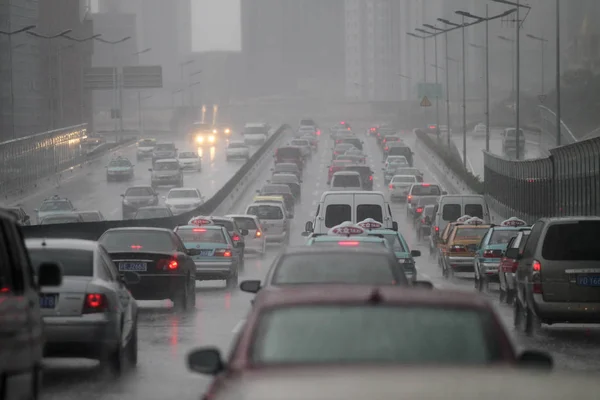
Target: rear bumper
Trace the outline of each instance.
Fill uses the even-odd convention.
[[[265,244],[265,240],[264,238],[260,240],[256,239],[254,239],[250,240],[246,239],[245,246],[245,250],[246,252],[257,253],[263,253]]]
[[[447,266],[455,272],[474,272],[474,261],[473,257],[454,257],[446,256],[445,259]]]
[[[120,344],[120,326],[114,315],[97,313],[74,317],[44,317],[44,330],[46,341],[44,352],[44,357],[78,357],[100,359]]]
[[[171,299],[184,288],[187,280],[187,276],[183,274],[145,275],[140,274],[141,278],[140,282],[136,284],[128,285],[127,286],[135,300],[158,300]]]
[[[282,233],[273,233],[269,232],[265,233],[265,238],[267,243],[274,242],[281,242],[285,241],[288,235],[288,234],[287,230]]]
[[[156,186],[159,185],[167,185],[176,184],[180,182],[181,181],[181,177],[177,176],[178,177],[173,177],[157,179],[153,179],[151,180],[151,184]]]
[[[492,277],[497,277],[498,275],[500,261],[496,262],[480,262],[479,265],[480,273],[485,276]]]
[[[196,271],[196,280],[221,280],[229,277],[234,273],[235,265],[233,258],[226,262],[202,261],[195,261]]]
[[[535,313],[540,319],[558,323],[562,322],[581,323],[600,323],[600,303],[596,302],[547,302],[543,300],[543,295],[539,294],[533,294],[533,308]]]

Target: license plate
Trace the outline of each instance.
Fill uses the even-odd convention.
[[[201,250],[200,252],[200,256],[203,257],[205,257],[212,256],[213,252],[213,250]]]
[[[119,265],[119,271],[128,271],[139,272],[143,272],[147,271],[147,263],[145,262],[120,262]]]
[[[600,276],[589,276],[586,275],[582,276],[577,276],[577,284],[581,286],[585,286],[600,287]]]
[[[57,301],[58,297],[58,294],[40,294],[39,300],[40,306],[40,308],[45,309],[54,309],[56,306]]]

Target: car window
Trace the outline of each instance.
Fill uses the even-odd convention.
[[[483,214],[483,206],[480,204],[466,204],[465,207],[465,214],[470,216],[475,217],[482,219],[484,217]],[[459,218],[461,217],[456,217]]]
[[[300,150],[297,148],[281,148],[277,149],[277,157],[282,158],[289,158],[291,159],[300,158],[301,156]]]
[[[360,176],[356,175],[335,175],[333,179],[332,187],[360,187],[361,185]]]
[[[183,152],[179,153],[179,158],[198,158],[198,154],[194,152]]]
[[[130,161],[125,159],[119,159],[115,160],[111,160],[109,164],[109,167],[130,167],[131,165]]]
[[[40,211],[68,211],[72,210],[72,208],[70,202],[66,201],[44,201],[40,208]]]
[[[456,231],[454,238],[462,240],[481,240],[486,233],[487,233],[487,229],[479,228],[458,227]]]
[[[230,144],[229,142],[228,148],[249,148],[243,143],[239,143],[231,142]]]
[[[388,234],[383,235],[385,239],[390,247],[395,252],[406,252],[408,251],[404,246],[396,233],[392,233]]]
[[[274,285],[291,285],[325,283],[364,284],[383,285],[392,284],[396,281],[386,255],[376,257],[371,254],[350,253],[346,255],[336,254],[320,254],[313,256],[305,254],[293,254],[282,257],[275,269],[272,280]]]
[[[442,209],[442,219],[445,221],[455,221],[459,218],[461,217],[461,206],[458,204],[445,204]]]
[[[262,364],[310,363],[315,364],[372,363],[429,364],[487,364],[501,357],[494,344],[495,337],[489,339],[486,327],[492,324],[490,315],[474,310],[419,306],[375,306],[362,305],[339,305],[299,306],[274,309],[263,314],[259,321],[250,355],[253,363]]]
[[[416,182],[416,177],[412,176],[396,176],[392,178],[392,183],[412,183]]]
[[[78,215],[75,215],[71,216],[51,216],[43,218],[41,222],[40,223],[41,225],[54,224],[69,223],[73,223],[80,222],[80,219]]]
[[[512,230],[494,230],[488,242],[488,244],[492,245],[499,244],[508,244],[508,243],[511,239],[517,235],[518,231]]]
[[[170,143],[168,144],[159,144],[155,146],[155,150],[162,151],[171,151],[175,150],[175,148],[174,144]]]
[[[191,229],[179,229],[176,233],[181,239],[185,243],[213,243],[228,244],[224,234],[222,230],[209,229],[199,228],[195,228]]]
[[[543,221],[538,221],[533,225],[528,238],[526,242],[525,247],[523,250],[523,258],[529,258],[534,256],[535,252],[543,230],[545,225]]]
[[[283,212],[281,208],[276,206],[266,205],[257,205],[249,207],[246,213],[252,215],[256,215],[259,219],[276,220],[280,220],[284,218]]]
[[[126,197],[130,196],[135,197],[150,196],[154,194],[151,188],[145,187],[131,187],[133,188],[128,188],[125,193]]]
[[[232,232],[237,230],[232,221],[224,220],[213,220],[214,225],[223,226],[228,232]]]
[[[542,247],[542,257],[547,260],[558,261],[600,261],[600,251],[598,251],[598,237],[600,237],[600,221],[579,221],[571,223],[562,223],[550,225],[547,230]]]
[[[239,217],[235,217],[235,221],[237,226],[241,229],[252,230],[254,230],[258,228],[256,223],[254,219],[252,218]]]
[[[361,204],[357,206],[357,221],[363,221],[368,218],[371,218],[379,222],[383,222],[383,215],[382,206],[375,204]]]
[[[331,228],[340,224],[344,222],[352,220],[351,213],[352,210],[350,205],[342,204],[334,204],[326,206],[325,215],[325,225],[327,228]]]
[[[99,221],[101,220],[100,215],[98,212],[80,212],[79,214],[85,222]]]
[[[175,162],[166,162],[156,163],[154,166],[154,171],[158,171],[179,170],[180,168],[179,163]]]
[[[198,198],[199,196],[197,191],[192,189],[188,190],[173,190],[169,191],[168,196],[169,199],[182,198]]]
[[[171,252],[176,250],[170,235],[168,232],[154,230],[132,229],[107,231],[100,237],[99,241],[105,248],[109,252],[153,251],[160,252]]]
[[[138,145],[141,147],[151,147],[155,145],[155,141],[148,139],[143,139],[138,142]]]
[[[40,264],[44,262],[55,262],[60,264],[62,268],[62,272],[64,276],[93,276],[93,266],[94,252],[89,250],[84,250],[70,249],[66,252],[65,249],[54,249],[44,248],[42,249],[29,249],[29,255],[36,275],[37,275]]]
[[[438,185],[414,185],[412,188],[411,194],[414,196],[437,196],[441,195],[441,191]]]

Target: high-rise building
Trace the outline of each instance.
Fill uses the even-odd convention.
[[[247,95],[252,96],[280,95],[287,96],[309,96],[340,98],[343,94],[345,64],[344,13],[344,0],[254,0],[241,2],[242,44]]]

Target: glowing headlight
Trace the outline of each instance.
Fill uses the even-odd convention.
[[[196,140],[198,143],[203,143],[204,139],[202,136],[198,136],[197,135]]]
[[[213,129],[213,133],[216,134],[218,131],[215,129]]]
[[[230,129],[228,127],[226,130],[225,128],[225,133],[228,134],[230,133]]]
[[[208,137],[208,141],[211,143],[214,143],[215,139],[215,137],[211,135],[211,136]]]

